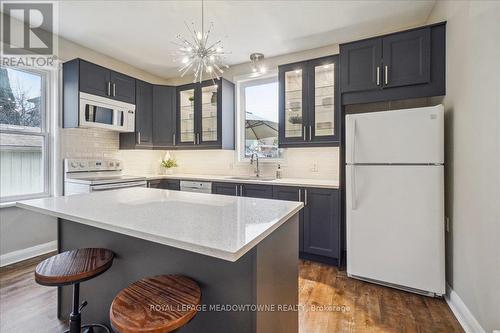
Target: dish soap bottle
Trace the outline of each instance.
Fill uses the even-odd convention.
[[[281,179],[282,177],[282,172],[280,164],[278,162],[278,166],[276,172],[276,179]]]

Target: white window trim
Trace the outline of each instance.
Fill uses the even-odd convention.
[[[235,165],[248,165],[250,162],[250,158],[244,156],[245,146],[245,119],[244,112],[245,108],[244,105],[245,101],[241,91],[243,87],[247,86],[249,82],[257,80],[274,79],[272,78],[278,79],[278,71],[270,71],[267,73],[256,76],[254,73],[234,77],[234,82],[236,82],[236,115],[235,119],[236,137]],[[259,160],[259,163],[274,164],[279,164],[283,166],[287,166],[284,151],[280,158],[263,158]]]
[[[26,131],[3,129],[3,133],[42,136],[44,139],[43,154],[44,176],[44,192],[10,196],[0,197],[0,208],[15,206],[16,201],[41,198],[52,196],[56,193],[57,173],[59,168],[55,168],[59,159],[57,157],[59,152],[58,127],[59,112],[58,111],[60,92],[59,82],[60,76],[60,71],[58,68],[52,69],[42,69],[30,67],[7,67],[16,70],[23,70],[41,75],[42,79],[42,83],[41,88],[44,93],[42,99],[44,106],[44,113],[42,119],[41,132],[35,132],[31,133]]]

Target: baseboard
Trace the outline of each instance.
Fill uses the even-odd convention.
[[[53,241],[38,245],[24,249],[11,252],[5,254],[0,256],[0,267],[6,266],[12,264],[35,257],[44,254],[57,250],[57,241]]]
[[[447,284],[447,293],[445,299],[448,305],[466,333],[486,333],[479,323],[456,292]]]

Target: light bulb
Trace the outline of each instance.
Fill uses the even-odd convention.
[[[257,70],[254,66],[252,69],[252,72],[256,72]]]
[[[189,58],[188,57],[184,57],[182,60],[182,63],[186,64],[189,60]]]
[[[215,60],[215,56],[213,55],[212,55],[209,57],[210,61],[214,61]]]
[[[207,66],[206,71],[208,72],[206,73],[211,73],[213,70],[212,66]]]
[[[217,47],[216,50],[217,53],[221,53],[222,52],[222,48],[221,47]]]
[[[201,32],[197,32],[197,39],[199,40],[203,39],[201,38],[203,37]]]
[[[266,73],[267,71],[266,67],[265,66],[261,66],[260,68],[260,72],[262,73]]]

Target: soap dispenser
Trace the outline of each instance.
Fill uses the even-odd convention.
[[[282,172],[280,164],[278,163],[277,169],[276,172],[276,179],[281,179],[282,177]]]

